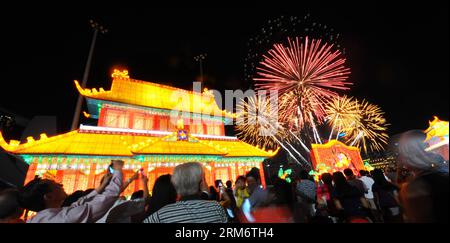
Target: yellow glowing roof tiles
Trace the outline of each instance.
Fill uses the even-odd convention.
[[[119,77],[114,77],[112,83],[111,90],[109,91],[90,89],[84,89],[79,85],[78,81],[74,81],[78,90],[83,96],[91,98],[141,106],[188,112],[218,116],[232,117],[235,115],[224,110],[220,110],[215,101],[214,97],[208,93],[202,94],[176,88],[169,86],[143,81]]]
[[[427,135],[425,141],[429,141],[430,140],[434,137],[439,137],[442,142],[446,139],[443,137],[449,136],[449,122],[447,121],[442,121],[436,116],[434,116],[434,120],[429,122],[429,128],[424,131]]]
[[[358,150],[359,152],[359,148],[351,146],[347,146],[347,145],[339,141],[335,140],[330,140],[328,143],[324,144],[311,144],[312,149],[321,148],[330,148],[334,146],[342,146],[346,148],[346,149],[353,150]]]
[[[134,153],[139,154],[177,154],[200,155],[225,155],[226,153],[216,149],[203,142],[196,139],[189,135],[189,141],[176,141],[176,133],[168,136],[161,138],[145,147],[141,148],[143,149],[133,151]]]
[[[175,134],[164,137],[155,137],[127,134],[115,134],[101,133],[79,132],[79,130],[48,138],[45,136],[38,140],[31,139],[27,143],[21,144],[17,141],[12,140],[8,143],[4,140],[0,132],[0,146],[9,152],[17,154],[59,154],[111,156],[132,156],[136,154],[164,154],[215,155],[229,157],[270,157],[276,154],[276,152],[266,151],[241,141],[237,140],[215,140],[199,139],[189,136],[191,141],[176,141]]]
[[[233,140],[229,141],[225,140],[204,140],[204,142],[213,147],[215,147],[221,151],[227,152],[226,157],[244,157],[248,156],[263,157],[270,157],[274,155],[277,151],[274,152],[266,151],[263,150],[241,141],[237,140]]]
[[[149,138],[145,136],[125,136],[113,134],[78,133],[80,132],[76,131],[53,137],[25,143],[20,145],[12,146],[8,145],[3,139],[3,137],[0,137],[0,145],[8,151],[13,153],[26,154],[68,154],[91,155],[129,156],[133,155],[131,151],[128,147],[128,144],[132,144],[138,141],[148,140]],[[121,136],[126,138],[121,140]]]

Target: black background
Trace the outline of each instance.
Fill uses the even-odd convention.
[[[252,84],[244,80],[243,66],[246,53],[246,43],[269,19],[284,15],[304,16],[308,12],[316,19],[333,27],[342,35],[348,64],[352,71],[350,80],[356,84],[348,94],[360,98],[364,98],[382,107],[391,126],[389,131],[391,135],[411,129],[425,129],[434,114],[448,121],[449,51],[448,46],[449,28],[448,1],[428,1],[424,3],[398,2],[330,3],[253,2],[243,7],[241,3],[217,5],[213,8],[204,8],[200,5],[188,5],[185,9],[174,3],[168,8],[157,8],[147,5],[128,2],[113,2],[95,3],[77,2],[27,4],[14,4],[4,9],[4,14],[0,16],[2,35],[1,41],[2,69],[0,96],[0,107],[29,118],[35,115],[56,115],[60,132],[69,131],[77,96],[73,80],[81,80],[92,35],[88,20],[94,18],[109,28],[109,33],[98,38],[91,70],[87,86],[108,89],[111,81],[110,74],[113,67],[127,67],[133,78],[169,84],[183,88],[190,88],[193,80],[198,79],[199,69],[193,57],[201,53],[209,54],[204,66],[208,87],[222,91],[226,89],[248,89]]]
[[[349,94],[367,99],[382,106],[391,125],[391,134],[415,128],[424,129],[433,114],[448,120],[448,1],[428,1],[419,3],[403,2],[374,2],[335,4],[320,2],[315,5],[303,2],[253,2],[247,5],[247,9],[237,9],[241,3],[227,5],[220,3],[217,9],[155,9],[150,6],[138,6],[132,2],[78,3],[40,3],[34,4],[23,2],[7,5],[3,1],[0,16],[2,74],[0,80],[0,106],[27,117],[38,115],[58,115],[61,132],[69,130],[76,99],[76,92],[72,79],[81,79],[92,33],[86,20],[94,17],[109,27],[110,33],[98,39],[92,70],[88,83],[89,87],[107,87],[110,83],[109,73],[114,65],[123,65],[129,68],[132,76],[145,80],[166,82],[181,87],[188,87],[198,73],[198,68],[191,57],[202,52],[208,52],[208,58],[205,68],[209,77],[217,80],[211,88],[222,89],[247,88],[250,84],[241,82],[243,74],[243,59],[246,53],[245,42],[267,19],[284,14],[293,14],[301,16],[309,12],[321,22],[331,24],[343,34],[352,73],[351,79],[356,85]],[[97,225],[13,225],[2,225],[2,236],[5,241],[47,242],[51,241],[102,242],[132,241],[155,242],[172,241],[175,230],[182,227],[178,225]],[[311,241],[316,242],[333,241],[368,242],[372,240],[383,242],[397,241],[406,242],[423,241],[422,237],[440,239],[443,231],[434,225],[429,231],[425,225],[274,225],[277,239],[287,242]],[[215,227],[210,225],[196,225],[202,228]],[[175,7],[178,3],[170,2]]]
[[[260,242],[264,241],[279,242],[340,242],[344,241],[353,242],[388,242],[395,241],[412,243],[419,242],[425,238],[418,236],[425,236],[422,232],[427,232],[430,225],[420,224],[331,224],[327,225],[305,224],[246,224],[244,225],[224,224],[117,224],[113,225],[109,224],[54,224],[50,225],[44,224],[29,224],[25,225],[4,225],[1,227],[10,232],[11,239],[20,239],[25,241],[40,242],[47,242],[50,240],[67,240],[68,237],[75,242],[127,242],[131,241],[156,242],[205,242],[201,239],[190,238],[175,238],[176,230],[181,230],[183,226],[187,229],[207,229],[219,233],[221,227],[250,228],[254,227],[265,228],[273,228],[274,238],[227,238],[209,237],[206,242],[227,241],[252,242]],[[432,225],[433,229],[440,231],[441,229],[439,225]],[[24,231],[28,234],[15,234]],[[435,236],[441,238],[439,234]]]

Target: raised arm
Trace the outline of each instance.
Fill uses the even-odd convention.
[[[94,190],[88,194],[80,198],[70,206],[79,206],[84,204],[88,202],[94,198],[97,195],[102,193],[108,185],[112,177],[112,174],[109,173],[109,170],[103,177],[99,186]]]
[[[146,201],[149,197],[148,180],[148,177],[144,175],[142,175],[141,179],[143,186],[144,196],[144,198]]]
[[[134,173],[132,177],[131,177],[125,181],[122,187],[121,192],[125,191],[128,186],[135,180],[139,177],[139,171],[138,171]]]
[[[101,218],[114,204],[118,197],[121,191],[123,182],[122,184],[123,177],[122,173],[123,161],[114,161],[113,165],[114,169],[114,173],[110,181],[100,195],[97,190],[91,193],[96,194],[91,200],[86,200],[80,204],[74,204],[69,207],[64,207],[61,211],[57,216],[62,218],[64,222],[71,222],[75,223],[80,222],[94,222]]]

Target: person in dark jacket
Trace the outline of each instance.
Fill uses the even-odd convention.
[[[426,150],[427,146],[425,142],[426,136],[421,130],[413,130],[404,133],[400,136],[399,143],[399,155],[397,163],[399,167],[411,171],[413,176],[411,180],[403,184],[400,193],[400,200],[404,210],[407,222],[422,223],[448,223],[449,211],[449,181],[448,166],[441,157]]]
[[[402,215],[400,208],[399,201],[399,188],[395,185],[387,181],[386,177],[381,169],[376,169],[372,171],[372,176],[374,180],[374,184],[372,186],[372,190],[374,195],[375,201],[382,214],[384,222],[389,223],[399,223],[403,222]]]

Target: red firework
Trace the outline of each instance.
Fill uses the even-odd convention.
[[[288,47],[281,44],[275,44],[262,61],[257,73],[260,77],[254,79],[256,82],[255,86],[257,90],[276,90],[280,98],[280,118],[293,127],[302,128],[306,124],[310,124],[314,126],[314,116],[318,123],[323,122],[325,114],[325,102],[330,99],[337,96],[336,90],[348,90],[351,83],[346,81],[350,73],[350,69],[345,67],[345,60],[339,50],[332,51],[333,45],[323,43],[319,40],[305,38],[303,42],[298,36],[295,40],[288,39]]]

